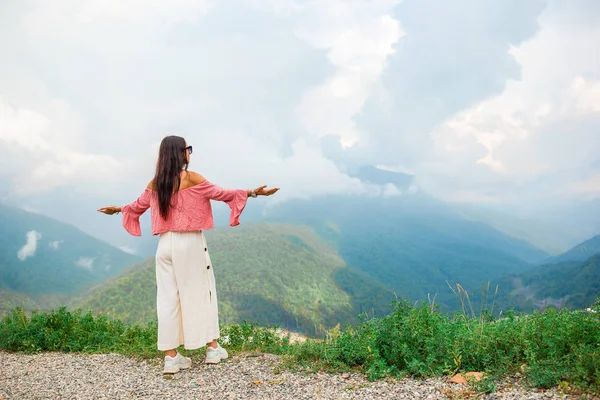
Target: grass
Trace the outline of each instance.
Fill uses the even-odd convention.
[[[147,359],[162,356],[156,347],[157,331],[156,320],[146,324],[126,324],[116,319],[111,319],[104,315],[95,316],[89,312],[85,313],[80,310],[70,311],[62,307],[57,310],[27,313],[20,308],[15,308],[0,319],[0,349],[16,352],[33,353],[48,351],[87,353],[115,353],[134,356]],[[228,338],[227,349],[233,353],[257,351],[279,354],[286,351],[289,346],[289,338],[280,338],[273,329],[266,328],[244,322],[240,324],[221,326],[221,336]],[[187,354],[203,354],[204,348],[191,351],[181,350]]]
[[[372,380],[388,377],[412,376],[418,378],[449,375],[459,372],[477,371],[486,373],[486,379],[473,385],[476,391],[483,392],[494,392],[495,381],[505,376],[522,375],[530,386],[541,388],[566,387],[583,392],[600,392],[600,300],[592,308],[593,312],[549,309],[525,315],[510,312],[498,319],[482,308],[479,318],[464,312],[449,316],[439,313],[434,305],[425,303],[412,305],[405,301],[395,301],[393,312],[382,318],[361,319],[359,325],[329,331],[324,339],[291,344],[288,338],[281,338],[271,329],[247,323],[223,326],[221,330],[222,337],[228,337],[227,347],[231,354],[259,351],[283,355],[287,367],[314,370],[341,371],[359,370]],[[112,352],[146,358],[156,358],[160,354],[156,349],[156,324],[140,325],[128,325],[116,320],[61,308],[47,313],[34,312],[29,315],[17,307],[0,320],[0,348],[7,351],[33,353],[47,351],[98,353]],[[201,354],[201,349],[187,354]]]

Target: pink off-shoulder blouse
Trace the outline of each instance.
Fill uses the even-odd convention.
[[[231,208],[230,221],[230,226],[239,226],[239,218],[247,202],[248,196],[246,190],[224,189],[208,181],[178,191],[172,197],[168,219],[163,219],[159,211],[157,194],[148,187],[137,200],[132,203],[122,207],[123,223],[124,228],[132,235],[141,237],[141,230],[139,220],[140,216],[149,208],[151,208],[152,234],[157,235],[170,231],[195,231],[206,230],[214,228],[214,222],[210,200],[224,201]]]

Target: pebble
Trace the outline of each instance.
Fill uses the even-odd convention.
[[[99,354],[93,355],[54,353],[45,353],[30,355],[0,352],[0,400],[75,399],[79,400],[90,399],[259,399],[263,400],[276,399],[437,399],[460,398],[467,390],[465,386],[448,383],[446,379],[437,378],[421,381],[413,379],[389,379],[370,382],[360,373],[347,373],[341,374],[292,372],[278,367],[280,360],[278,356],[266,354],[251,357],[235,356],[216,365],[204,365],[201,358],[194,358],[192,368],[180,372],[169,378],[163,376],[161,360],[142,360],[115,354]],[[510,384],[493,394],[478,397],[490,399],[564,399],[557,390],[541,392]]]

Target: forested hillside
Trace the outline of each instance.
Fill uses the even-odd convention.
[[[359,313],[368,312],[371,316],[376,309],[379,316],[390,310],[390,304],[394,296],[390,289],[365,274],[348,267],[337,253],[309,228],[293,227],[276,224],[250,224],[236,229],[219,229],[208,234],[209,249],[215,270],[220,308],[221,322],[239,322],[246,320],[266,325],[274,324],[294,330],[310,333],[320,332],[337,324],[355,322]],[[85,308],[111,315],[129,322],[147,321],[155,317],[156,311],[154,261],[151,259],[128,270],[121,276],[97,287],[79,303]]]
[[[269,210],[268,219],[294,224],[305,224],[311,226],[337,250],[346,263],[390,287],[399,296],[413,301],[426,299],[437,294],[437,300],[444,310],[449,311],[460,307],[459,301],[448,287],[447,282],[460,284],[469,290],[479,290],[482,283],[498,280],[505,275],[524,271],[547,257],[546,253],[521,240],[511,238],[485,224],[466,219],[443,203],[424,195],[414,194],[387,198],[363,196],[329,196],[317,199],[292,201]]]
[[[543,309],[549,307],[579,309],[590,307],[600,294],[600,253],[584,261],[567,261],[554,264],[541,265],[523,273],[509,276],[499,281],[499,293],[497,306],[505,309],[514,308],[520,311],[531,311],[535,309]]]

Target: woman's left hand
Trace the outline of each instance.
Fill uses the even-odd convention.
[[[113,206],[109,206],[107,207],[103,207],[97,210],[98,211],[108,215],[112,215],[121,211],[121,207]]]
[[[255,192],[257,196],[269,196],[276,193],[279,189],[280,188],[265,189],[267,188],[266,184],[255,189],[254,192]]]

